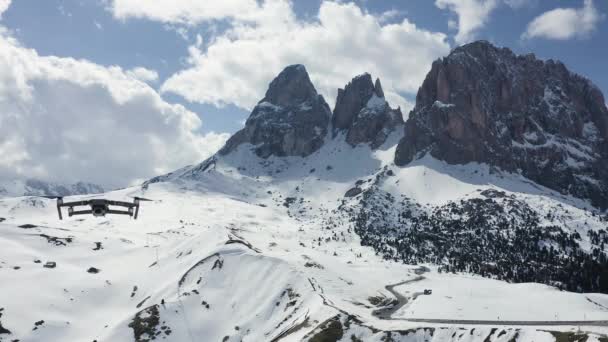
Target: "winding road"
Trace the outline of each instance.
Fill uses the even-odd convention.
[[[408,303],[408,298],[404,296],[400,293],[394,290],[395,287],[410,283],[416,282],[424,279],[424,276],[419,276],[412,279],[394,284],[385,286],[385,289],[395,296],[398,302],[397,304],[390,307],[386,308],[379,309],[372,312],[373,315],[381,319],[392,320],[392,315],[405,305]]]
[[[392,318],[392,315],[409,302],[407,298],[393,288],[410,283],[416,282],[424,279],[423,275],[418,277],[405,281],[390,285],[385,286],[385,289],[391,293],[397,299],[397,304],[390,307],[375,310],[372,314],[380,319],[388,320],[424,323],[445,324],[472,325],[516,326],[595,326],[608,327],[608,320],[593,320],[571,321],[524,321],[502,320],[472,320],[450,319],[411,318]],[[414,299],[422,293],[414,293]]]

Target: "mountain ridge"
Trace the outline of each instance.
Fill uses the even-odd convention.
[[[242,130],[230,139],[223,150],[202,162],[147,180],[143,185],[107,192],[103,198],[122,201],[138,195],[151,200],[142,203],[137,221],[125,216],[58,218],[55,200],[23,197],[0,199],[0,273],[9,275],[0,292],[0,341],[198,341],[295,341],[504,342],[547,342],[576,341],[603,342],[606,337],[608,305],[608,215],[588,200],[535,183],[521,173],[511,172],[484,162],[451,163],[422,149],[405,166],[394,163],[398,148],[412,123],[403,123],[383,97],[382,85],[370,75],[361,74],[343,88],[338,114],[345,125],[333,128],[334,113],[314,88],[303,66],[293,65],[273,82]],[[427,111],[461,115],[463,105],[439,102],[430,95],[413,114],[420,116]],[[36,305],[36,310],[24,309],[23,298]],[[427,136],[431,144],[437,135],[432,129]]]
[[[96,184],[84,182],[78,182],[70,184],[50,182],[43,181],[35,179],[26,179],[24,180],[20,180],[4,181],[0,182],[0,197],[34,196],[66,196],[92,194],[105,192],[104,188]]]
[[[269,106],[268,95],[255,107],[244,129],[234,134],[220,151],[219,155],[225,155],[244,142],[251,142],[260,157],[295,155],[305,157],[318,150],[324,142],[328,132],[332,132],[330,139],[334,139],[342,132],[348,145],[370,144],[374,150],[384,143],[391,132],[402,131],[403,136],[397,147],[394,159],[396,165],[402,166],[428,153],[451,164],[485,163],[508,172],[520,173],[537,183],[563,193],[586,199],[600,209],[608,209],[608,112],[602,92],[588,79],[571,72],[560,62],[538,60],[533,54],[517,55],[507,48],[499,48],[486,41],[478,41],[455,48],[447,57],[435,61],[416,97],[416,103],[407,120],[403,120],[400,109],[392,109],[384,99],[380,79],[373,82],[369,73],[356,76],[343,88],[339,89],[334,109],[329,113],[325,101],[310,111],[293,114],[290,110]],[[271,84],[268,91],[275,97],[290,98],[285,86],[277,87],[280,82],[288,82],[295,69],[302,73],[302,94],[317,94],[303,65],[295,65],[286,68]],[[259,116],[268,116],[269,111],[273,120],[260,120]],[[299,119],[291,123],[285,114]],[[450,87],[449,76],[454,84]]]
[[[542,282],[572,291],[608,291],[608,260],[605,247],[608,242],[606,230],[602,228],[604,203],[602,199],[607,187],[606,172],[597,166],[608,162],[605,152],[606,140],[602,134],[589,134],[591,125],[601,125],[608,117],[602,96],[590,81],[570,72],[559,62],[538,60],[532,55],[517,56],[508,48],[497,48],[484,40],[453,49],[450,55],[435,62],[417,96],[417,102],[407,121],[391,120],[390,116],[396,113],[381,96],[383,92],[379,80],[373,81],[368,73],[354,77],[339,93],[332,117],[325,110],[320,114],[324,119],[323,143],[303,154],[257,153],[264,142],[243,141],[229,151],[224,150],[204,162],[167,176],[156,177],[145,184],[182,179],[198,180],[205,173],[232,174],[254,178],[269,177],[278,181],[291,168],[300,168],[317,160],[328,160],[322,174],[342,174],[343,182],[351,182],[336,220],[355,223],[353,229],[362,239],[362,244],[370,246],[387,258],[408,263],[432,262],[449,271],[467,271],[516,282]],[[436,164],[435,160],[445,162],[448,166],[430,167],[432,172],[462,165],[480,176],[486,172],[495,184],[489,188],[478,188],[452,202],[425,204],[416,198],[391,185],[391,174],[409,174],[404,168],[416,168],[416,160],[425,160],[422,165]],[[535,205],[523,211],[539,194],[558,201],[550,205],[556,210],[563,204],[598,215],[595,228],[582,228],[571,222],[568,214],[552,215]],[[352,133],[371,99],[381,104],[368,122],[386,124],[383,128],[376,124],[367,125],[367,130],[354,139]],[[542,190],[522,194],[512,189],[531,188],[527,185],[506,188],[498,182],[502,178],[530,184]],[[268,121],[268,132],[285,131],[289,122]],[[469,239],[479,239],[477,248],[456,248],[441,241],[452,241],[465,247]],[[551,101],[546,89],[563,89],[562,102]],[[532,260],[535,267],[515,269],[520,258]],[[303,93],[316,95],[310,79],[301,75],[306,80]],[[502,248],[522,244],[526,245],[522,255]],[[274,88],[272,84],[285,81],[285,70],[270,85],[274,92],[288,87]],[[585,265],[594,272],[581,272],[575,278],[568,275]],[[397,177],[396,181],[427,182],[422,174],[419,179]],[[306,170],[300,170],[288,182],[308,177]],[[309,173],[323,182],[318,167],[311,167]],[[334,164],[347,161],[354,173]],[[307,72],[303,66],[289,66],[286,70],[295,68],[302,73]],[[379,164],[366,154],[383,156]],[[516,168],[521,160],[528,162],[526,169]],[[398,143],[386,142],[389,135],[398,138]],[[559,114],[567,115],[570,121],[561,123]],[[373,181],[369,187],[360,179],[367,177]],[[492,247],[494,252],[484,256],[482,250]],[[251,159],[247,149],[252,149],[258,157]],[[575,159],[581,167],[572,167],[570,159]],[[564,145],[547,143],[550,137]],[[504,264],[491,266],[500,260],[510,260]],[[400,241],[412,240],[411,248]],[[379,218],[371,212],[382,212]],[[509,148],[499,148],[504,142]]]

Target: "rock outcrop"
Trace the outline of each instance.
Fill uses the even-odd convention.
[[[487,163],[508,171],[517,172],[540,184],[564,193],[591,200],[593,204],[602,208],[608,208],[608,112],[601,91],[588,80],[569,71],[561,62],[537,60],[533,54],[520,56],[505,48],[498,48],[485,41],[479,41],[457,48],[445,58],[435,61],[417,95],[415,108],[405,126],[405,133],[396,150],[395,164],[404,165],[428,152],[434,157],[453,164],[476,162]]]
[[[253,144],[255,153],[260,157],[266,158],[272,155],[277,156],[307,156],[318,150],[322,145],[328,129],[331,112],[329,107],[322,96],[317,93],[311,82],[305,67],[301,65],[293,65],[285,68],[271,83],[264,98],[255,106],[243,129],[234,134],[220,151],[220,154],[227,154],[243,143]]]
[[[339,89],[335,108],[333,112],[332,123],[334,133],[341,131],[346,132],[346,141],[353,146],[362,143],[370,143],[373,149],[383,144],[390,133],[403,123],[402,115],[400,109],[391,109],[384,97],[384,93],[378,78],[374,85],[370,74],[366,73],[356,77],[343,89]]]

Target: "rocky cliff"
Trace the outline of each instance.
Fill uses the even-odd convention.
[[[498,48],[485,41],[479,41],[455,49],[445,58],[435,61],[416,97],[416,105],[405,125],[405,133],[396,150],[395,164],[404,165],[428,152],[434,157],[452,164],[475,162],[487,163],[508,171],[517,172],[540,184],[564,193],[591,200],[593,204],[602,208],[608,208],[608,112],[601,91],[588,80],[571,72],[561,63],[553,60],[541,61],[531,54],[519,56],[506,48]]]
[[[312,84],[304,66],[300,65],[293,65],[285,68],[271,83],[264,98],[256,105],[246,122],[245,127],[233,135],[222,149],[219,154],[227,154],[243,143],[253,144],[255,152],[259,157],[266,158],[272,155],[277,156],[307,156],[319,149],[322,145],[328,129],[331,112],[329,107],[322,96],[318,94]]]
[[[383,144],[390,133],[394,131],[398,126],[403,124],[401,109],[392,109],[384,98],[384,94],[379,78],[373,83],[370,74],[366,73],[352,79],[343,89],[339,89],[335,108],[333,112],[332,125],[335,133],[342,131],[346,133],[346,141],[352,146],[362,143],[369,143],[373,149]]]
[[[366,73],[353,78],[343,89],[339,89],[333,114],[321,95],[317,93],[304,67],[299,65],[288,66],[272,81],[265,96],[253,110],[243,129],[231,137],[219,154],[227,154],[243,143],[250,143],[258,157],[280,156],[308,156],[322,147],[329,129],[335,138],[342,135],[349,145],[368,144],[374,149],[382,145],[393,131],[403,129],[404,135],[396,148],[395,163],[402,166],[427,153],[450,164],[485,163],[505,171],[519,173],[537,183],[560,192],[589,200],[598,208],[608,208],[608,112],[601,91],[587,79],[571,72],[559,61],[541,61],[533,55],[517,55],[507,48],[498,48],[483,40],[455,48],[447,57],[434,62],[416,97],[416,105],[405,124],[399,109],[392,109],[386,100],[379,80],[373,81],[371,75]]]

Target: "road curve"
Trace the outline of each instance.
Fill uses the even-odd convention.
[[[394,290],[395,287],[414,282],[419,281],[424,279],[423,275],[418,277],[398,283],[390,285],[385,286],[385,289],[391,293],[397,299],[397,304],[391,307],[374,310],[372,314],[380,319],[393,320],[392,315],[401,308],[408,303],[408,298],[404,296],[398,292]]]
[[[380,319],[388,320],[413,322],[422,323],[445,324],[474,325],[490,325],[499,326],[503,325],[512,326],[595,326],[608,327],[608,320],[593,320],[571,321],[525,321],[503,320],[472,320],[450,319],[414,318],[392,318],[392,315],[409,302],[408,298],[394,290],[395,287],[418,281],[423,280],[423,275],[416,278],[390,285],[385,286],[385,289],[391,293],[396,299],[398,303],[390,308],[375,310],[372,314]]]

